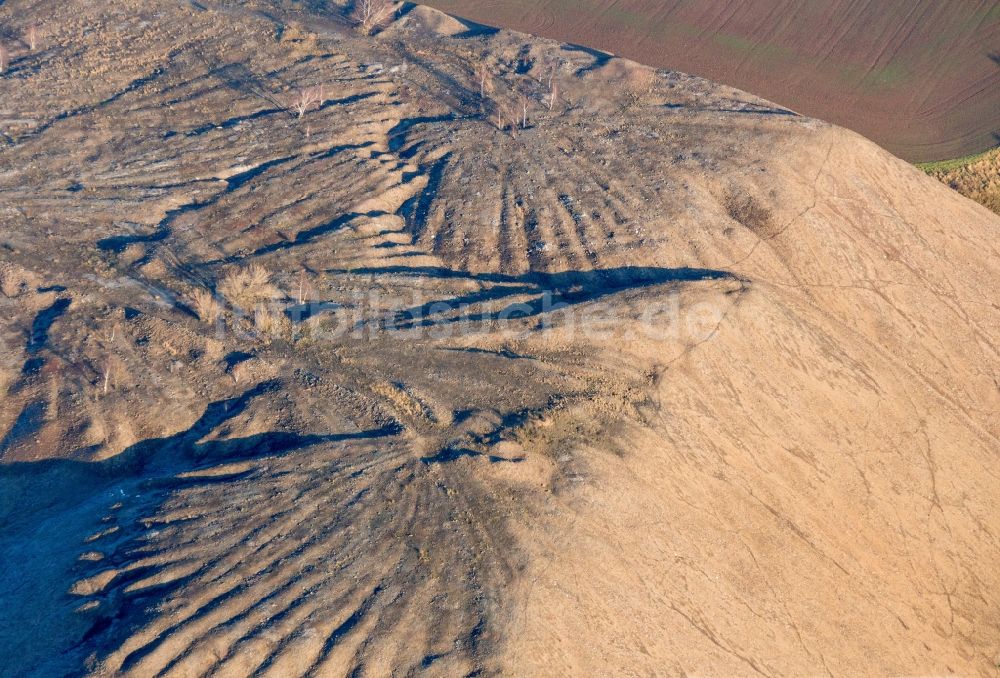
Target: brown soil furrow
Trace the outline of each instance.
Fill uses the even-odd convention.
[[[530,243],[526,227],[527,188],[521,178],[509,171],[505,183],[506,190],[503,199],[501,223],[502,236],[499,271],[511,275],[521,275],[532,269],[528,254]]]
[[[585,2],[566,17],[562,3],[552,0],[535,4],[520,2],[486,6],[467,0],[431,0],[428,4],[488,24],[538,32],[566,42],[589,45],[639,61],[721,80],[779,102],[792,109],[851,127],[910,160],[928,161],[961,156],[993,147],[998,118],[994,90],[982,92],[965,104],[952,100],[951,89],[997,71],[987,58],[990,44],[996,44],[998,28],[994,6],[980,2],[954,3],[851,0],[809,5],[768,0],[739,3],[651,3],[646,0],[630,0],[620,3],[598,0]],[[928,108],[945,110],[929,124],[919,122]]]

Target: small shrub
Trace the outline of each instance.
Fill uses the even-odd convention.
[[[99,367],[98,387],[103,395],[107,395],[111,390],[116,389],[122,386],[121,381],[125,380],[127,385],[127,380],[130,380],[131,376],[128,365],[113,353],[108,355]]]
[[[743,190],[730,190],[725,195],[723,204],[729,216],[733,219],[761,237],[771,237],[775,235],[773,221],[773,216],[770,210],[759,203],[755,197]]]
[[[12,299],[20,297],[31,291],[33,286],[37,286],[40,282],[34,274],[15,264],[5,262],[0,264],[0,294]]]
[[[529,94],[524,89],[520,89],[517,93],[517,108],[519,109],[520,117],[520,125],[522,129],[527,129],[528,126],[529,110],[531,104],[531,100]]]
[[[254,312],[254,326],[258,334],[268,337],[279,337],[286,338],[291,335],[292,327],[291,323],[285,315],[278,310],[270,308],[265,305],[259,305]]]
[[[359,32],[365,35],[372,35],[385,26],[394,12],[392,4],[389,0],[355,0],[352,17],[357,26]]]
[[[222,306],[213,294],[208,289],[199,289],[194,292],[192,299],[194,309],[200,319],[207,324],[213,324],[218,320],[222,313]]]
[[[323,85],[317,87],[301,89],[297,92],[291,102],[289,108],[297,113],[297,116],[300,120],[314,105],[318,111],[326,100]]]
[[[12,266],[5,264],[0,264],[0,293],[9,298],[15,298],[21,294],[23,290],[23,283]]]
[[[273,299],[278,296],[278,291],[270,282],[270,273],[262,266],[255,264],[248,267],[231,272],[221,281],[218,288],[220,293],[232,304],[241,308],[248,309],[253,308],[258,302]]]

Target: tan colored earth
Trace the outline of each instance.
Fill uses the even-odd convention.
[[[0,511],[0,674],[129,676],[650,675],[722,676],[997,675],[1000,665],[1000,218],[852,132],[786,112],[753,96],[674,71],[658,71],[518,33],[481,31],[426,8],[405,5],[373,36],[360,36],[336,3],[10,0],[0,5],[0,22],[10,36],[37,22],[42,39],[34,52],[20,44],[0,82],[4,121],[0,165]],[[305,91],[319,100],[300,117],[293,104]]]

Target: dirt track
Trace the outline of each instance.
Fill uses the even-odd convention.
[[[994,674],[998,659],[1000,367],[1000,219],[856,135],[729,88],[515,33],[481,31],[426,8],[410,8],[375,38],[357,37],[338,12],[311,13],[292,3],[52,2],[31,5],[51,26],[42,50],[17,53],[5,86],[19,125],[6,127],[0,158],[0,569],[2,671],[14,675],[403,675],[669,673],[729,675]],[[497,129],[474,72],[484,60],[492,66],[497,101],[525,91],[530,115],[525,129]],[[322,85],[325,100],[300,119],[286,105],[298,89]],[[270,276],[251,291],[231,281],[255,266]],[[213,323],[197,300],[207,290],[225,307]],[[27,3],[6,2],[0,21],[29,13]],[[550,75],[560,94],[549,111]]]
[[[471,0],[429,0],[426,4],[474,20],[598,48],[648,64],[688,72],[751,91],[803,113],[856,130],[909,161],[928,161],[959,157],[993,147],[1000,141],[1000,10],[992,0],[954,1],[922,0],[804,3],[793,0],[702,1],[598,0],[518,0],[488,3]]]

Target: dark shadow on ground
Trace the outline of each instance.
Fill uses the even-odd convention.
[[[50,306],[37,314],[33,321],[26,347],[28,355],[35,355],[47,344],[49,331],[54,322],[70,307],[71,300],[67,298],[59,298]]]
[[[326,273],[382,276],[387,275],[411,276],[444,280],[461,280],[488,283],[477,291],[433,300],[423,304],[399,311],[390,318],[380,320],[378,324],[384,329],[406,330],[452,323],[506,321],[544,315],[624,291],[665,284],[727,279],[745,281],[730,272],[716,269],[643,267],[623,267],[608,269],[546,273],[537,272],[518,275],[495,273],[469,273],[445,268],[393,266],[389,267],[330,270]],[[472,312],[469,307],[484,302],[493,302],[516,298],[521,299],[496,312]]]
[[[663,108],[670,110],[682,110],[703,113],[722,113],[752,115],[768,115],[779,116],[800,117],[798,113],[788,109],[762,106],[752,104],[748,104],[725,107],[707,107],[691,106],[678,103],[669,102],[662,105]]]
[[[569,43],[562,46],[562,50],[573,52],[582,52],[592,57],[593,61],[590,65],[580,68],[575,72],[578,77],[600,68],[606,64],[613,58],[612,54],[599,50],[581,45]]]
[[[454,17],[467,28],[466,30],[455,34],[452,37],[456,39],[465,39],[481,37],[489,37],[495,35],[500,32],[499,28],[476,22],[465,18]]]

